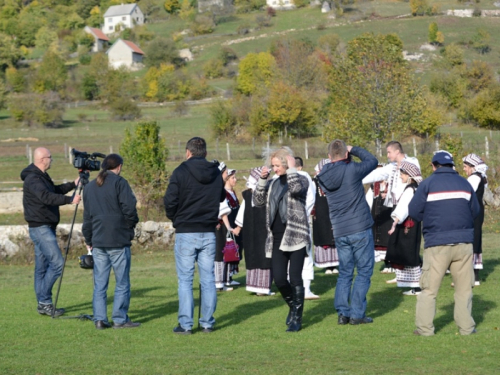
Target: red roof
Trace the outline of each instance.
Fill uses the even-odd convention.
[[[133,52],[144,55],[144,53],[137,45],[130,41],[124,40],[122,41],[133,50]]]
[[[106,41],[109,41],[109,39],[100,29],[88,27],[88,28],[94,35],[96,37],[99,39]]]

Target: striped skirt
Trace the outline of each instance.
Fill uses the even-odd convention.
[[[250,269],[252,270],[247,269],[246,274],[246,290],[250,292],[265,294],[269,294],[271,290],[272,278],[271,269]]]
[[[328,247],[324,248],[323,246],[314,246],[314,264],[316,267],[323,268],[334,267],[339,265],[339,259],[337,251],[335,247]]]
[[[398,287],[405,287],[416,288],[420,287],[419,281],[421,274],[421,269],[419,266],[415,267],[411,267],[405,266],[403,270],[395,269],[397,284]]]

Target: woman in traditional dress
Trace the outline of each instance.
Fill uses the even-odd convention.
[[[326,274],[338,274],[338,270],[334,267],[338,267],[339,263],[339,259],[334,240],[332,227],[330,221],[328,204],[327,200],[316,179],[314,179],[316,190],[316,194],[315,207],[312,214],[313,218],[313,233],[314,255],[314,263],[316,267],[326,269]],[[316,176],[319,173],[325,164],[330,162],[330,159],[322,159],[315,167]]]
[[[403,292],[404,295],[415,296],[421,293],[419,282],[421,271],[420,247],[421,243],[421,223],[413,221],[408,215],[408,206],[422,178],[419,167],[414,164],[407,161],[402,161],[399,166],[400,170],[400,176],[402,183],[406,184],[405,189],[391,215],[393,222],[392,226],[388,233],[390,234],[386,256],[386,260],[391,263],[396,272],[397,287],[410,287],[410,290]]]
[[[261,172],[261,167],[251,169],[246,185],[248,189],[242,192],[243,201],[240,207],[235,221],[236,227],[233,232],[235,235],[239,235],[244,225],[243,245],[245,249],[244,253],[246,272],[246,290],[255,293],[259,296],[275,295],[271,291],[272,278],[271,271],[271,259],[266,257],[265,250],[265,243],[266,237],[262,235],[266,230],[266,211],[265,206],[254,206],[252,199],[252,195],[258,182]]]
[[[223,163],[220,164],[223,166],[222,174],[225,179],[226,200],[220,204],[219,221],[216,232],[216,244],[215,267],[214,266],[216,288],[220,291],[229,291],[233,290],[232,286],[238,285],[241,283],[232,280],[232,276],[238,273],[238,268],[239,262],[224,262],[223,250],[225,245],[228,231],[233,233],[234,223],[239,207],[239,202],[233,190],[237,180],[235,170],[227,169]],[[241,236],[237,236],[236,242],[242,251]]]
[[[483,200],[484,190],[487,185],[487,180],[486,171],[488,170],[488,166],[484,162],[478,155],[472,153],[463,158],[463,169],[467,175],[469,183],[470,183],[475,191],[480,207],[480,214],[474,219],[474,238],[473,247],[474,259],[473,259],[475,279],[475,286],[480,286],[479,270],[483,269],[482,254],[482,227],[484,219],[484,205]]]
[[[273,170],[279,177],[268,181],[269,170],[267,166],[262,167],[260,178],[253,196],[255,206],[266,206],[266,225],[267,235],[265,248],[267,257],[271,257],[272,269],[274,281],[289,308],[289,313],[286,320],[287,332],[296,332],[301,329],[304,303],[304,289],[302,277],[302,271],[306,254],[306,247],[310,242],[309,224],[306,209],[306,197],[309,184],[307,178],[298,174],[293,153],[289,148],[281,148],[271,153],[270,158]]]

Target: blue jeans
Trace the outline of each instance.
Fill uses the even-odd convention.
[[[371,228],[351,235],[335,238],[335,242],[339,258],[339,275],[336,287],[334,302],[334,306],[338,313],[350,318],[359,319],[364,318],[367,304],[366,296],[370,286],[374,265],[374,242]],[[353,285],[354,267],[357,267],[357,275]]]
[[[34,244],[35,258],[34,283],[34,287],[38,303],[47,304],[52,304],[52,288],[56,281],[62,272],[64,261],[61,251],[58,245],[54,229],[47,225],[37,227],[29,228],[29,234]]]
[[[131,262],[131,256],[130,247],[116,248],[98,248],[94,247],[92,252],[94,261],[94,267],[93,271],[94,281],[93,306],[93,317],[94,321],[102,320],[108,323],[107,314],[107,292],[111,268],[112,266],[116,282],[113,306],[112,319],[115,324],[122,324],[129,321],[128,313],[130,302],[130,277],[129,277]]]
[[[206,232],[208,233],[177,233],[175,240],[175,251],[176,269],[178,277],[178,288],[179,304],[178,319],[180,326],[184,329],[191,330],[194,323],[193,317],[194,311],[193,288],[193,283],[195,267],[195,262],[197,262],[200,279],[201,289],[201,317],[199,321],[200,325],[204,328],[212,328],[216,322],[213,316],[216,309],[217,299],[215,284],[214,267],[216,243],[215,233]]]

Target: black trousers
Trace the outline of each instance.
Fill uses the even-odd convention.
[[[296,286],[303,286],[302,271],[306,254],[306,249],[305,247],[299,250],[293,251],[283,251],[279,249],[279,243],[273,243],[273,250],[271,263],[272,265],[272,272],[275,284],[279,288],[285,287],[290,284],[292,288]],[[288,280],[288,273],[289,275],[290,283]]]

